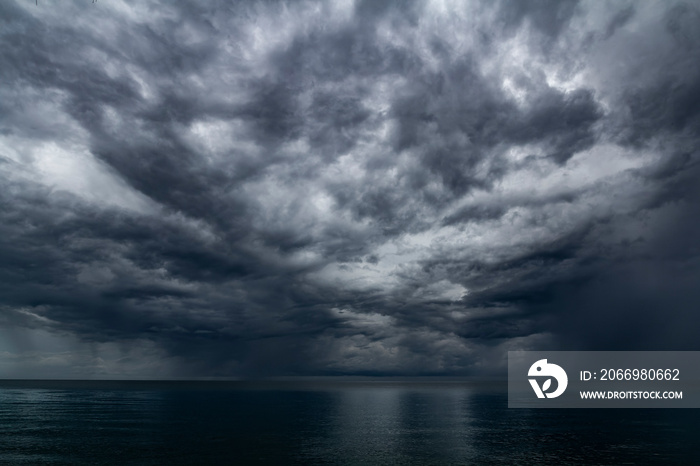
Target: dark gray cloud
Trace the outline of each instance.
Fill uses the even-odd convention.
[[[571,20],[579,3],[578,0],[567,0],[563,1],[551,0],[527,0],[520,2],[513,2],[503,1],[499,3],[500,17],[507,27],[515,29],[521,28],[525,22],[530,24],[533,29],[550,37],[554,37],[558,36]]]
[[[37,5],[17,1],[0,4],[0,314],[4,339],[0,348],[0,376],[147,377],[318,374],[474,374],[502,370],[508,349],[694,349],[699,249],[698,195],[700,114],[698,8],[691,3],[509,2],[435,2],[165,3]]]

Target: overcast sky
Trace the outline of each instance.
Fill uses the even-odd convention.
[[[0,2],[0,377],[126,378],[287,375],[469,375],[502,372],[508,350],[700,350],[700,6],[697,2],[647,1],[461,1],[206,2],[9,0]]]

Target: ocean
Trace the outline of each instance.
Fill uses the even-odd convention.
[[[166,382],[106,381],[0,381],[0,464],[21,465],[133,465],[228,464],[433,465],[502,464],[545,465],[700,464],[700,409],[508,409],[505,384],[456,381],[333,381],[312,379],[278,381],[170,381]]]

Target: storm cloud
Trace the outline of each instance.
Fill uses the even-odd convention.
[[[10,0],[0,6],[0,377],[165,377],[293,375],[476,375],[502,372],[508,349],[696,349],[700,274],[700,10],[695,3],[537,1],[465,2],[165,2],[79,1],[57,4]]]

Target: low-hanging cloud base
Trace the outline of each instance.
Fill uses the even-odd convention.
[[[700,266],[700,8],[692,2],[463,1],[399,2],[75,2],[52,5],[17,0],[0,3],[0,377],[87,378],[220,377],[284,375],[470,375],[501,373],[508,349],[636,350],[697,349]]]

